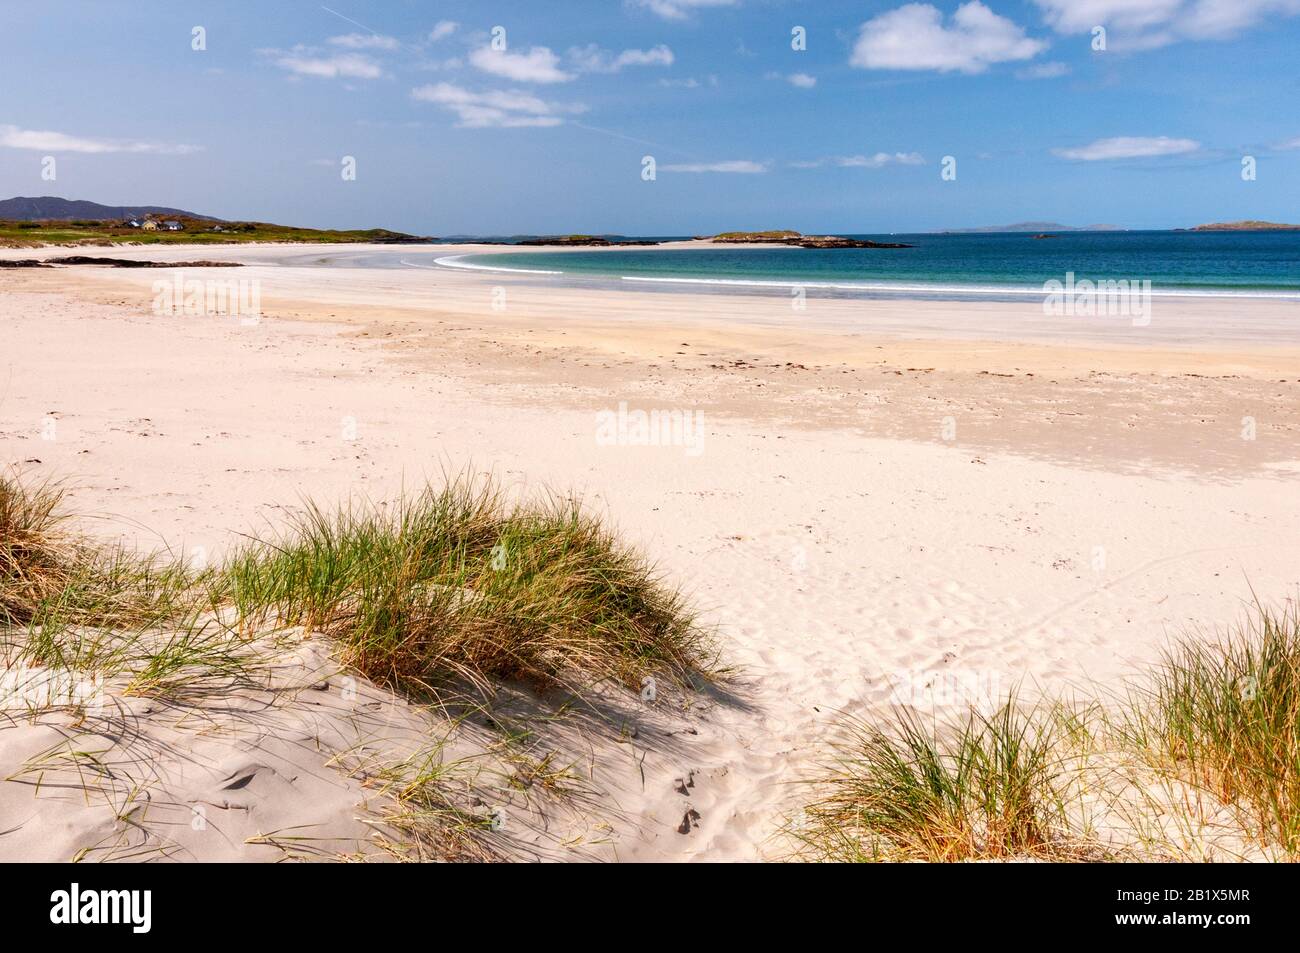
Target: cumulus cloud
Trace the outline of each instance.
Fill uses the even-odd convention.
[[[477,92],[446,82],[419,87],[412,90],[412,97],[418,101],[436,104],[454,113],[458,118],[458,126],[466,128],[498,128],[551,127],[563,124],[566,115],[576,114],[586,111],[586,106],[581,104],[564,104],[545,101],[529,92],[520,90],[494,90]]]
[[[395,50],[400,46],[399,41],[393,37],[376,34],[353,33],[329,38],[328,42],[333,45],[353,49],[366,49]]]
[[[917,152],[897,153],[878,152],[871,155],[859,155],[838,156],[791,162],[790,165],[795,168],[816,168],[828,165],[832,165],[844,168],[869,168],[876,169],[891,165],[920,165],[925,163],[924,157]]]
[[[705,86],[716,87],[720,84],[717,75],[710,74],[703,80],[693,77],[674,79],[659,79],[659,85],[665,87],[695,89]]]
[[[810,89],[816,86],[817,78],[805,73],[794,73],[785,77],[786,81],[797,88],[806,89]]]
[[[1054,154],[1062,158],[1083,161],[1099,161],[1180,155],[1196,152],[1201,147],[1199,142],[1190,139],[1161,137],[1116,137],[1100,139],[1081,147],[1058,149],[1053,150]]]
[[[1047,43],[1026,36],[1023,29],[1012,21],[997,14],[978,0],[960,5],[947,25],[940,10],[929,4],[911,3],[880,15],[863,24],[850,61],[853,66],[870,69],[958,71],[971,74],[984,71],[990,64],[1031,59],[1047,47]]]
[[[568,57],[574,68],[580,72],[593,73],[617,73],[628,66],[671,66],[676,58],[670,48],[662,44],[646,50],[628,49],[617,54],[601,49],[597,44],[590,44],[585,47],[573,47],[568,52]]]
[[[546,84],[565,82],[575,79],[575,75],[561,69],[559,57],[547,47],[533,47],[526,52],[499,51],[488,47],[481,47],[471,52],[469,62],[481,71],[519,82]]]
[[[376,79],[383,75],[383,69],[367,56],[357,53],[346,53],[330,55],[318,55],[305,48],[296,48],[292,51],[262,50],[264,54],[272,56],[276,66],[294,75],[322,78]]]
[[[11,125],[0,125],[0,147],[53,153],[68,152],[97,154],[116,153],[190,154],[202,150],[198,146],[141,141],[108,139],[78,136],[53,131],[29,130]]]
[[[1066,34],[1087,33],[1097,26],[1106,26],[1109,47],[1116,50],[1153,48],[1185,40],[1204,40],[1227,39],[1257,25],[1269,16],[1291,16],[1300,14],[1300,0],[1033,0],[1044,11],[1044,18],[1056,31]]]
[[[892,164],[915,165],[924,164],[924,158],[918,153],[892,153],[878,152],[870,156],[859,155],[836,158],[836,163],[842,167],[879,168]]]
[[[752,174],[760,174],[768,171],[766,164],[747,160],[733,160],[710,163],[667,164],[659,166],[659,171],[700,174],[707,173]]]
[[[685,19],[695,10],[703,8],[732,6],[737,4],[740,0],[635,0],[636,5],[648,9],[660,17],[670,20],[680,20]]]
[[[437,42],[451,35],[457,31],[459,27],[459,23],[448,20],[442,20],[437,23],[431,31],[428,38],[430,42]]]

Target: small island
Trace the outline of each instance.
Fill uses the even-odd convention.
[[[1193,227],[1189,231],[1300,231],[1300,225],[1294,224],[1284,224],[1258,220],[1243,220],[1233,222],[1204,224]]]
[[[913,245],[902,243],[885,243],[862,239],[856,239],[839,236],[808,236],[792,230],[771,230],[752,232],[726,232],[711,236],[699,236],[694,240],[719,244],[775,244],[814,249],[837,249],[860,248],[893,249],[912,248]]]
[[[590,247],[643,246],[660,245],[661,241],[630,239],[620,236],[573,234],[571,235],[532,237],[516,240],[513,244],[525,246]]]

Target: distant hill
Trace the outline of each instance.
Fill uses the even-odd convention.
[[[1014,233],[1026,232],[1033,233],[1064,231],[1121,231],[1126,230],[1118,226],[1102,224],[1083,226],[1074,226],[1051,222],[1041,221],[1031,221],[997,226],[987,226],[968,228],[946,229],[944,233],[955,234],[982,233],[997,233],[1001,232]]]
[[[181,217],[211,221],[222,221],[212,217],[174,208],[151,206],[107,206],[84,200],[69,200],[57,197],[46,196],[42,197],[17,197],[0,201],[0,220],[21,221],[54,220],[83,220],[88,221],[125,219],[149,215],[158,216]]]
[[[1191,231],[1235,231],[1300,230],[1300,225],[1275,223],[1257,220],[1243,220],[1234,222],[1205,224],[1196,226]]]

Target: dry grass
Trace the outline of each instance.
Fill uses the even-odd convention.
[[[611,532],[572,501],[551,497],[509,505],[494,483],[461,478],[398,500],[389,506],[353,505],[328,513],[312,505],[279,538],[255,542],[233,556],[220,571],[212,601],[233,604],[241,627],[254,630],[270,625],[301,625],[335,638],[346,661],[378,683],[435,693],[451,681],[467,681],[486,689],[496,679],[519,679],[547,688],[561,685],[578,689],[607,679],[637,689],[647,677],[678,683],[711,670],[711,649],[679,592],[666,586],[643,557],[620,544]]]
[[[1240,811],[1242,820],[1260,843],[1277,843],[1291,856],[1300,856],[1300,616],[1293,605],[1277,612],[1260,606],[1249,623],[1212,641],[1184,640],[1167,651],[1156,670],[1132,689],[1117,727],[1127,747],[1144,753],[1155,769],[1204,790]]]
[[[823,797],[806,810],[794,833],[808,857],[838,861],[922,860],[955,861],[1033,856],[1049,853],[1065,838],[1065,783],[1052,719],[1021,708],[1012,697],[989,716],[972,712],[962,721],[941,723],[925,722],[911,710],[897,709],[893,722],[885,728],[855,722],[823,786]]]
[[[1156,667],[1131,681],[1123,693],[1101,701],[1021,707],[1011,698],[990,717],[972,713],[957,721],[923,722],[914,711],[899,708],[885,726],[850,724],[839,754],[816,784],[819,796],[788,829],[800,858],[835,861],[1052,859],[1194,860],[1300,858],[1300,620],[1293,608],[1278,612],[1259,607],[1249,623],[1212,640],[1189,637],[1174,643]]]

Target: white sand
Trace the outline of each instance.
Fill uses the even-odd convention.
[[[381,498],[449,468],[493,469],[510,483],[578,490],[697,597],[738,675],[733,698],[704,697],[684,712],[643,712],[635,739],[592,726],[557,729],[543,739],[589,776],[582,804],[519,808],[527,832],[502,848],[515,856],[733,860],[766,857],[780,849],[771,839],[843,716],[884,712],[899,684],[943,687],[967,678],[1004,692],[1020,681],[1051,693],[1096,682],[1112,686],[1185,628],[1234,622],[1255,593],[1274,601],[1295,595],[1300,568],[1300,363],[1285,330],[1295,305],[1175,301],[1135,340],[1117,328],[1044,334],[1037,305],[816,301],[796,326],[785,298],[609,292],[508,279],[505,311],[491,310],[500,275],[417,269],[308,269],[274,263],[220,272],[219,278],[260,278],[267,318],[253,328],[224,317],[158,317],[148,310],[150,285],[165,271],[0,272],[0,464],[75,480],[74,503],[94,533],[218,554],[241,532],[274,526],[305,494],[326,502],[356,491]],[[272,860],[282,850],[247,838],[300,825],[330,853],[362,850],[367,789],[328,762],[367,731],[284,698],[269,719],[288,733],[223,724],[219,743],[161,711],[144,720],[144,735],[170,752],[150,777],[154,806],[140,842],[177,844],[179,857]],[[10,781],[0,782],[0,859],[65,859],[123,826],[110,800]],[[704,449],[598,445],[596,415],[624,401],[632,408],[704,411]],[[53,728],[21,718],[0,727],[0,778],[58,739]],[[147,249],[132,254],[282,262],[285,249]],[[387,700],[399,713],[392,749],[412,746],[425,716]],[[178,827],[195,801],[206,803],[219,837]],[[229,796],[222,783],[252,770],[253,781]],[[699,812],[697,827],[677,832],[688,808]],[[1255,418],[1256,439],[1241,437],[1246,417]],[[314,642],[311,670],[327,664]]]

